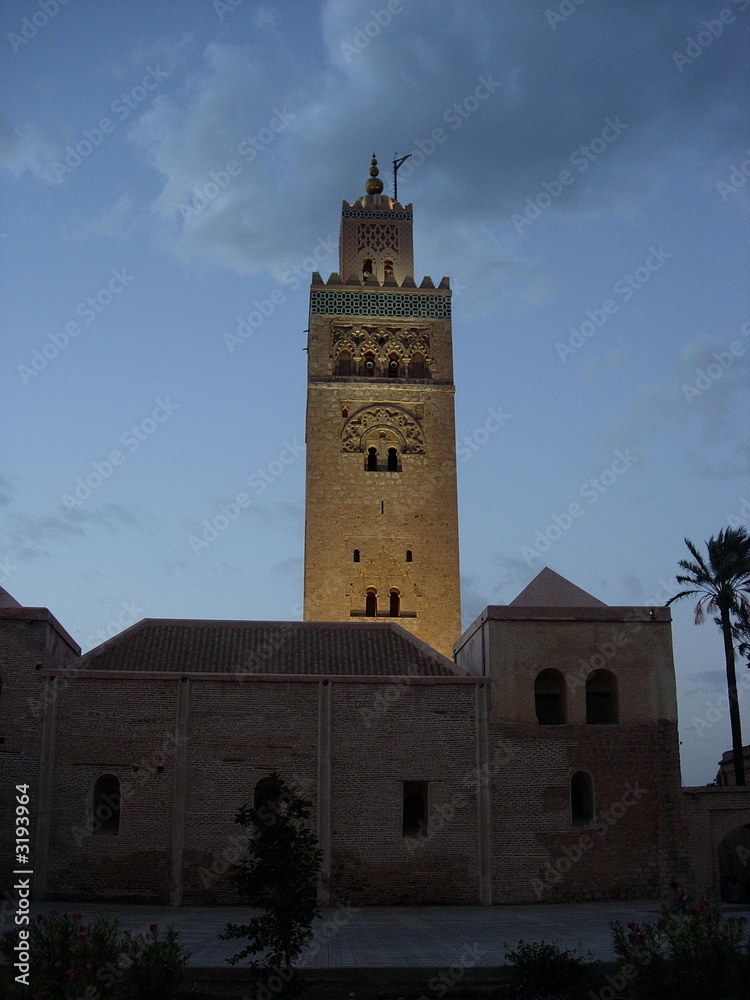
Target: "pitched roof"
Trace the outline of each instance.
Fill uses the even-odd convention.
[[[23,606],[16,600],[0,585],[0,608],[19,608]]]
[[[145,619],[84,655],[76,664],[79,670],[130,671],[163,671],[179,673],[239,673],[307,675],[361,675],[466,676],[466,671],[394,623],[353,623],[279,622]]]
[[[607,607],[604,603],[586,592],[547,567],[544,567],[519,595],[510,603],[510,607]]]

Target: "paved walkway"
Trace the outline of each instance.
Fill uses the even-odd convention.
[[[568,948],[578,947],[583,954],[603,961],[614,960],[609,924],[613,921],[656,920],[662,911],[659,901],[643,901],[612,901],[580,904],[473,907],[378,907],[327,909],[314,926],[318,941],[308,949],[299,965],[305,968],[328,969],[361,968],[441,968],[460,963],[483,966],[500,966],[507,951],[521,941],[554,941]],[[150,924],[174,925],[191,956],[189,962],[192,968],[226,967],[226,959],[241,947],[240,941],[223,942],[217,938],[228,922],[242,922],[250,912],[239,907],[180,907],[62,902],[32,903],[32,913],[56,911],[80,912],[86,921],[99,912],[119,917],[122,929],[146,933]],[[750,905],[724,905],[726,915],[750,917]]]

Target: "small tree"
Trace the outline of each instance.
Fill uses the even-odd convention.
[[[312,921],[319,913],[317,906],[317,878],[321,867],[323,852],[318,847],[318,839],[305,822],[309,817],[311,803],[296,794],[296,790],[287,786],[278,773],[273,772],[257,784],[253,808],[245,804],[236,812],[235,823],[252,828],[246,854],[230,868],[229,876],[250,906],[262,912],[245,924],[228,924],[222,939],[245,938],[248,945],[228,960],[232,965],[247,958],[253,968],[269,971],[278,969],[287,984],[292,980],[291,967],[312,936]],[[261,954],[262,960],[252,958]]]

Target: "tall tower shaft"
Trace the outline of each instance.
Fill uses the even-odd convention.
[[[308,348],[307,447],[304,618],[311,621],[395,621],[447,656],[460,634],[460,607],[451,298],[447,277],[436,287],[428,276],[417,289],[413,275],[412,210],[383,194],[374,156],[366,195],[342,208],[339,269],[324,283],[318,273],[312,276]]]

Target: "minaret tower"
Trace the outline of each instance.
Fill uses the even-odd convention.
[[[342,209],[339,270],[324,283],[319,273],[312,276],[308,348],[307,447],[304,618],[308,621],[396,622],[450,658],[460,631],[460,610],[454,398],[451,331],[451,292],[447,277],[437,286],[426,276],[417,289],[414,279],[411,205],[404,206],[385,195],[374,155],[365,195]]]

